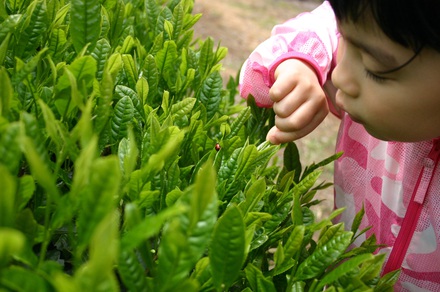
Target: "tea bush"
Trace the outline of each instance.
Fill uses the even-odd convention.
[[[384,256],[371,254],[377,246],[374,237],[369,238],[360,249],[348,250],[349,246],[362,231],[357,230],[362,213],[358,214],[351,231],[345,231],[343,225],[330,222],[343,210],[337,210],[322,222],[316,222],[310,207],[319,203],[313,195],[329,184],[317,183],[321,167],[337,159],[338,154],[303,169],[294,143],[285,146],[283,159],[278,160],[279,147],[264,142],[264,137],[274,117],[270,110],[257,108],[250,97],[248,105],[235,102],[237,84],[233,78],[223,87],[221,62],[228,49],[215,45],[212,39],[194,40],[192,27],[202,15],[192,14],[193,0],[0,0],[0,290],[17,291],[322,291],[390,289],[397,274],[379,277]]]

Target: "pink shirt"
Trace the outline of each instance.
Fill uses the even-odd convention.
[[[337,141],[336,150],[345,153],[335,164],[335,207],[348,207],[339,220],[345,222],[345,226],[349,229],[355,214],[364,206],[365,215],[360,228],[373,227],[356,241],[359,246],[367,237],[374,233],[379,243],[387,246],[377,251],[389,255],[384,268],[384,273],[400,268],[403,270],[395,287],[395,291],[440,291],[440,168],[437,168],[440,158],[440,138],[429,141],[409,143],[381,141],[369,135],[361,125],[354,122],[344,113],[338,113],[331,107],[333,112],[341,118],[341,125]],[[244,64],[240,76],[240,92],[243,97],[253,94],[259,107],[268,107],[272,105],[268,92],[274,81],[274,71],[281,62],[290,58],[297,58],[306,62],[314,68],[320,81],[328,96],[334,94],[335,90],[329,79],[331,72],[335,65],[335,56],[339,37],[335,17],[329,4],[325,2],[311,13],[303,13],[281,25],[274,27],[271,37],[259,45]]]

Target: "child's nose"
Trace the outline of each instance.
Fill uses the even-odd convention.
[[[348,97],[357,98],[360,92],[360,88],[356,76],[357,76],[356,72],[355,63],[353,62],[353,58],[351,58],[350,52],[347,51],[345,46],[343,42],[340,42],[337,57],[337,64],[332,73],[331,79],[334,86],[345,93]]]

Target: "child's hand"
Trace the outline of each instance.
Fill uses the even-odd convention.
[[[274,144],[279,144],[295,140],[305,136],[314,130],[324,119],[329,111],[325,94],[319,82],[315,72],[308,64],[296,59],[289,59],[278,65],[274,76],[276,80],[269,92],[271,98],[274,102],[273,109],[276,115],[275,122],[275,126],[267,133],[267,139]]]

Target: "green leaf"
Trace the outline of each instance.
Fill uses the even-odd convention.
[[[322,173],[322,170],[315,170],[314,172],[310,173],[305,177],[297,184],[295,185],[293,190],[295,196],[302,196],[314,186],[317,180]]]
[[[54,29],[51,34],[50,36],[49,43],[49,52],[54,58],[58,58],[61,53],[64,49],[66,45],[67,41],[66,32],[62,29]]]
[[[146,78],[144,77],[140,77],[136,84],[136,91],[140,100],[142,104],[143,105],[147,104],[147,100],[149,92],[149,84]]]
[[[86,177],[87,181],[83,183],[85,188],[80,191],[80,207],[81,211],[78,216],[77,224],[78,234],[78,251],[79,253],[90,243],[91,237],[100,223],[109,213],[113,212],[119,197],[119,189],[121,181],[121,174],[118,159],[114,156],[109,156],[95,159],[89,169],[90,177]]]
[[[376,292],[383,292],[387,291],[390,292],[394,290],[394,286],[398,279],[400,275],[401,270],[400,269],[388,273],[381,278],[378,283],[374,290]]]
[[[95,138],[92,127],[92,112],[91,114],[93,104],[91,99],[88,99],[86,105],[82,109],[81,116],[75,127],[72,131],[72,136],[76,141],[79,140],[81,147],[85,147]]]
[[[20,127],[19,123],[12,123],[3,128],[0,128],[0,163],[7,167],[10,173],[15,175],[18,171],[19,166],[22,155],[20,148],[16,146],[20,143],[18,142]]]
[[[112,1],[113,3],[112,5],[108,5],[106,8],[108,12],[111,26],[108,34],[110,39],[110,43],[112,43],[117,44],[119,41],[123,30],[125,26],[124,27],[125,17],[125,5],[124,1],[118,1],[120,0],[116,1]],[[108,2],[107,0],[106,3]]]
[[[249,145],[244,148],[244,149],[239,157],[238,162],[238,167],[236,171],[235,175],[237,178],[241,177],[245,177],[251,174],[253,170],[254,170],[256,166],[255,161],[259,154],[257,149],[255,145]]]
[[[295,226],[298,225],[305,225],[304,218],[301,205],[300,200],[299,194],[295,194],[294,192],[293,197],[293,204],[291,214],[292,220]]]
[[[121,250],[118,261],[118,270],[123,282],[129,291],[140,291],[138,292],[147,291],[151,291],[146,280],[145,273],[143,268],[139,262],[137,257],[134,251],[130,250]]]
[[[181,144],[183,140],[184,136],[184,132],[179,130],[177,127],[170,127],[163,131],[162,130],[162,135],[165,135],[166,139],[162,139],[158,137],[158,141],[155,141],[161,143],[163,141],[159,148],[154,148],[157,152],[148,157],[148,161],[141,167],[142,176],[144,179],[156,174],[158,172],[163,169],[166,161],[174,161],[180,150]],[[155,132],[152,136],[154,136]]]
[[[330,241],[335,235],[344,231],[344,223],[338,223],[324,230],[322,234],[320,236],[317,245],[317,247],[320,247],[324,245]]]
[[[114,111],[114,115],[111,121],[111,133],[113,141],[117,142],[121,139],[127,136],[128,131],[128,127],[134,117],[134,113],[135,109],[132,101],[129,96],[125,96],[119,100],[116,105]]]
[[[244,124],[249,118],[251,114],[251,110],[248,106],[241,111],[236,119],[232,122],[231,127],[231,131],[225,138],[225,139],[229,139],[237,135],[237,134]]]
[[[182,2],[179,2],[176,6],[173,11],[173,15],[172,24],[174,30],[173,31],[172,39],[177,40],[179,37],[181,33],[183,28],[183,24],[185,13],[184,9],[183,8]]]
[[[353,221],[352,225],[351,230],[355,236],[359,228],[362,221],[363,217],[365,213],[364,205],[362,205],[362,207],[360,211],[358,212],[353,220]]]
[[[11,34],[8,34],[1,44],[0,47],[0,65],[3,65],[7,54],[8,53],[8,49],[10,42],[11,38]]]
[[[134,59],[132,55],[126,54],[122,54],[123,67],[124,69],[125,75],[128,80],[128,85],[133,88],[134,88],[136,83],[138,79],[138,74]]]
[[[134,45],[135,47],[135,39],[130,35],[128,35],[124,40],[124,41],[121,47],[120,48],[119,52],[123,55],[130,55],[131,57],[131,50],[132,52]]]
[[[38,103],[40,107],[43,114],[46,126],[46,130],[48,134],[48,135],[52,140],[58,147],[59,150],[62,149],[64,142],[60,136],[54,114],[44,101],[38,99]]]
[[[301,174],[302,166],[300,161],[299,152],[298,148],[294,142],[289,142],[291,143],[288,143],[284,151],[284,167],[285,167],[287,171],[294,171],[294,181],[297,183]]]
[[[163,48],[158,52],[155,59],[158,70],[161,72],[165,80],[170,82],[173,80],[169,78],[171,78],[172,74],[175,74],[175,67],[177,60],[177,47],[174,41],[165,41]],[[168,83],[171,84],[173,83]]]
[[[284,246],[284,253],[286,258],[288,259],[292,258],[299,252],[303,242],[305,231],[305,226],[303,225],[298,225],[300,226],[295,226],[295,227],[290,234]]]
[[[242,213],[246,217],[248,213],[252,212],[257,205],[265,194],[266,188],[266,184],[264,178],[261,178],[250,185],[249,189],[246,190],[245,195],[245,200],[238,204],[238,206],[240,209]]]
[[[341,277],[349,273],[363,263],[374,258],[372,254],[363,254],[352,258],[344,262],[328,273],[321,279],[320,279],[319,283],[314,291],[321,291],[325,286],[330,284],[336,281]]]
[[[26,239],[22,232],[15,229],[10,228],[0,227],[0,268],[2,268],[2,271],[5,271],[4,267],[5,267],[13,255],[19,254],[25,246]],[[1,276],[0,281],[1,283]]]
[[[339,152],[335,154],[334,154],[327,158],[316,164],[313,164],[306,168],[303,173],[303,177],[307,176],[308,174],[313,172],[317,169],[326,165],[334,161],[343,155],[343,152]]]
[[[201,285],[206,284],[210,282],[212,283],[210,270],[209,269],[209,259],[208,257],[204,257],[199,260],[195,266],[195,268],[191,275],[191,278],[196,279]]]
[[[209,252],[209,256],[214,284],[217,290],[224,291],[228,289],[238,276],[244,260],[245,248],[245,228],[242,216],[237,206],[231,205],[219,219],[215,227]]]
[[[32,197],[34,193],[36,188],[35,186],[35,182],[32,176],[28,175],[21,176],[18,182],[17,193],[15,204],[18,211],[22,210],[27,204]]]
[[[115,292],[119,291],[119,287],[114,270],[114,266],[117,260],[119,252],[118,230],[119,224],[119,214],[113,210],[108,210],[108,212],[98,221],[90,242],[89,257],[89,261],[81,267],[77,273],[75,273],[75,281],[82,291],[90,291]]]
[[[107,39],[99,39],[97,42],[96,46],[92,52],[91,51],[91,56],[96,60],[97,64],[97,69],[96,76],[98,80],[101,80],[103,76],[103,72],[107,61],[111,53],[111,46]]]
[[[376,284],[377,280],[380,276],[382,269],[383,264],[385,260],[386,256],[385,254],[376,254],[372,260],[370,260],[362,265],[359,272],[359,276],[358,276],[364,283],[369,284],[367,283],[372,283]]]
[[[208,75],[213,64],[214,53],[213,52],[214,42],[212,38],[209,38],[205,40],[201,46],[200,53],[200,57],[198,67],[199,65],[199,71],[202,76],[204,76]]]
[[[120,141],[118,149],[118,154],[121,170],[124,177],[128,178],[135,169],[136,167],[138,155],[139,152],[136,144],[134,135],[132,133],[129,133],[129,138],[124,138]]]
[[[58,202],[60,195],[59,191],[55,183],[55,177],[51,171],[49,166],[36,151],[37,147],[32,139],[26,136],[22,135],[20,138],[21,147],[23,152],[25,155],[31,169],[31,173],[39,184],[46,190],[47,194],[52,200],[52,202]]]
[[[143,77],[147,80],[148,80],[149,89],[148,96],[148,102],[144,102],[144,104],[148,104],[154,106],[155,104],[158,91],[159,77],[159,70],[154,56],[152,55],[148,55],[145,60],[143,68]]]
[[[157,17],[157,18],[154,29],[155,33],[155,35],[158,35],[164,32],[165,28],[165,22],[167,21],[171,21],[172,19],[172,13],[170,9],[166,6],[162,8],[162,9]]]
[[[301,292],[305,291],[305,289],[306,283],[302,281],[297,281],[293,283],[291,288],[291,292]]]
[[[164,229],[164,235],[162,238],[158,254],[160,258],[157,274],[155,278],[155,291],[171,291],[189,274],[188,261],[188,256],[190,253],[188,239],[184,234],[183,230],[181,229],[179,219],[174,219]]]
[[[164,36],[163,32],[162,32],[155,37],[154,42],[152,46],[149,51],[149,55],[150,54],[153,56],[157,55],[158,52],[163,48],[164,44]]]
[[[90,51],[94,49],[100,35],[101,29],[101,6],[99,0],[72,0],[71,3],[70,19],[71,17],[70,32],[73,45],[78,54],[87,44]]]
[[[23,30],[19,35],[17,46],[16,57],[26,57],[32,54],[39,46],[47,28],[47,20],[46,1],[40,0],[34,0],[28,7],[24,17],[26,17]]]
[[[169,21],[165,19],[164,22],[164,30],[166,33],[168,37],[169,38],[171,39],[173,35],[173,24]]]
[[[106,64],[104,71],[108,71],[113,80],[115,80],[118,73],[119,73],[123,66],[122,58],[120,54],[119,53],[115,53],[111,55],[107,61]]]
[[[23,267],[15,266],[10,267],[10,268],[2,270],[0,281],[3,284],[1,285],[10,288],[7,290],[28,292],[37,291],[47,291],[52,288],[48,281],[41,276],[37,273],[27,268]],[[27,279],[24,282],[23,279]]]
[[[177,204],[182,203],[187,204],[191,207],[179,217],[179,224],[175,223],[170,226],[164,233],[162,239],[163,241],[171,243],[176,235],[173,233],[180,234],[182,240],[186,242],[185,246],[178,245],[176,246],[166,245],[162,246],[161,255],[166,254],[166,259],[159,262],[159,274],[158,285],[163,286],[166,281],[168,287],[172,287],[181,282],[186,278],[182,275],[187,275],[193,268],[197,261],[204,253],[209,242],[213,228],[217,218],[217,197],[215,191],[215,173],[211,163],[208,162],[203,165],[198,174],[194,186],[190,188]],[[169,273],[170,265],[173,266],[173,274]]]
[[[300,264],[295,275],[295,279],[299,280],[303,280],[310,279],[320,276],[330,265],[334,263],[339,256],[345,251],[349,244],[352,236],[352,232],[345,232],[335,236],[325,244],[320,247],[316,248],[315,251]]]
[[[274,292],[277,290],[276,289],[272,281],[264,276],[261,270],[255,266],[253,264],[249,263],[244,270],[245,272],[246,278],[248,281],[252,289],[252,291],[261,291]],[[219,291],[223,291],[225,290],[221,290]]]
[[[218,110],[221,100],[221,90],[223,85],[222,82],[222,78],[219,72],[215,71],[210,74],[202,83],[200,93],[198,94],[198,98],[201,103],[205,105],[207,112],[207,116],[210,120]]]
[[[241,152],[241,149],[236,149],[227,159],[226,161],[223,161],[219,169],[218,173],[218,177],[219,183],[229,180],[231,177],[233,178],[235,174],[238,167],[238,162],[239,156]]]
[[[36,244],[43,242],[45,233],[46,231],[43,225],[38,224],[31,209],[27,208],[17,214],[16,215],[16,228],[23,232],[27,239],[30,246],[34,246]]]
[[[4,41],[4,40],[8,34],[14,31],[22,16],[23,15],[17,14],[11,14],[13,15],[8,15],[5,20],[1,23],[0,24],[0,43]]]
[[[100,95],[97,99],[97,102],[95,110],[95,118],[94,122],[95,126],[95,132],[100,133],[104,130],[110,117],[112,108],[111,107],[113,94],[114,84],[111,76],[109,71],[105,70],[103,73],[103,77],[100,86]]]
[[[80,85],[84,84],[86,88],[92,87],[94,76],[95,78],[97,68],[96,64],[96,60],[91,56],[82,56],[77,59],[68,66],[64,68],[71,72],[71,76],[64,74],[61,76],[56,86],[57,90],[61,91],[68,88],[72,85],[72,77],[75,79],[77,84]]]
[[[124,250],[128,250],[133,249],[139,246],[143,241],[157,235],[161,230],[164,223],[172,218],[185,211],[187,207],[180,205],[175,205],[165,209],[154,216],[144,218],[143,221],[138,224],[126,232],[123,236],[121,242],[121,248]]]
[[[44,48],[40,51],[34,56],[26,63],[22,63],[22,65],[18,65],[15,69],[15,75],[13,75],[12,80],[11,79],[13,85],[17,85],[28,77],[28,75],[32,73],[37,67],[42,57],[45,53],[47,50],[47,48]]]
[[[202,224],[199,222],[210,204],[214,203],[216,207],[217,203],[217,196],[215,188],[216,177],[215,172],[212,166],[212,162],[208,161],[202,166],[197,174],[193,192],[191,196],[191,204],[190,221],[189,228],[195,228],[197,224]],[[217,213],[215,208],[213,213],[208,216],[212,218],[217,218]],[[206,225],[206,222],[203,224]]]
[[[2,193],[0,197],[0,227],[11,227],[14,225],[15,217],[15,203],[16,199],[15,197],[17,185],[15,180],[13,176],[9,172],[7,168],[0,163],[0,184],[2,189]]]
[[[145,3],[147,15],[148,23],[148,28],[152,31],[155,29],[157,18],[159,14],[159,9],[157,3],[156,5],[156,0],[146,0]]]
[[[11,81],[7,72],[5,68],[1,66],[0,71],[0,89],[1,87],[0,96],[0,116],[4,116],[6,117],[10,110],[10,105],[12,101],[14,92],[12,86]]]
[[[170,113],[173,118],[178,121],[185,117],[189,115],[193,109],[196,102],[196,98],[185,98],[185,99],[172,105]]]

